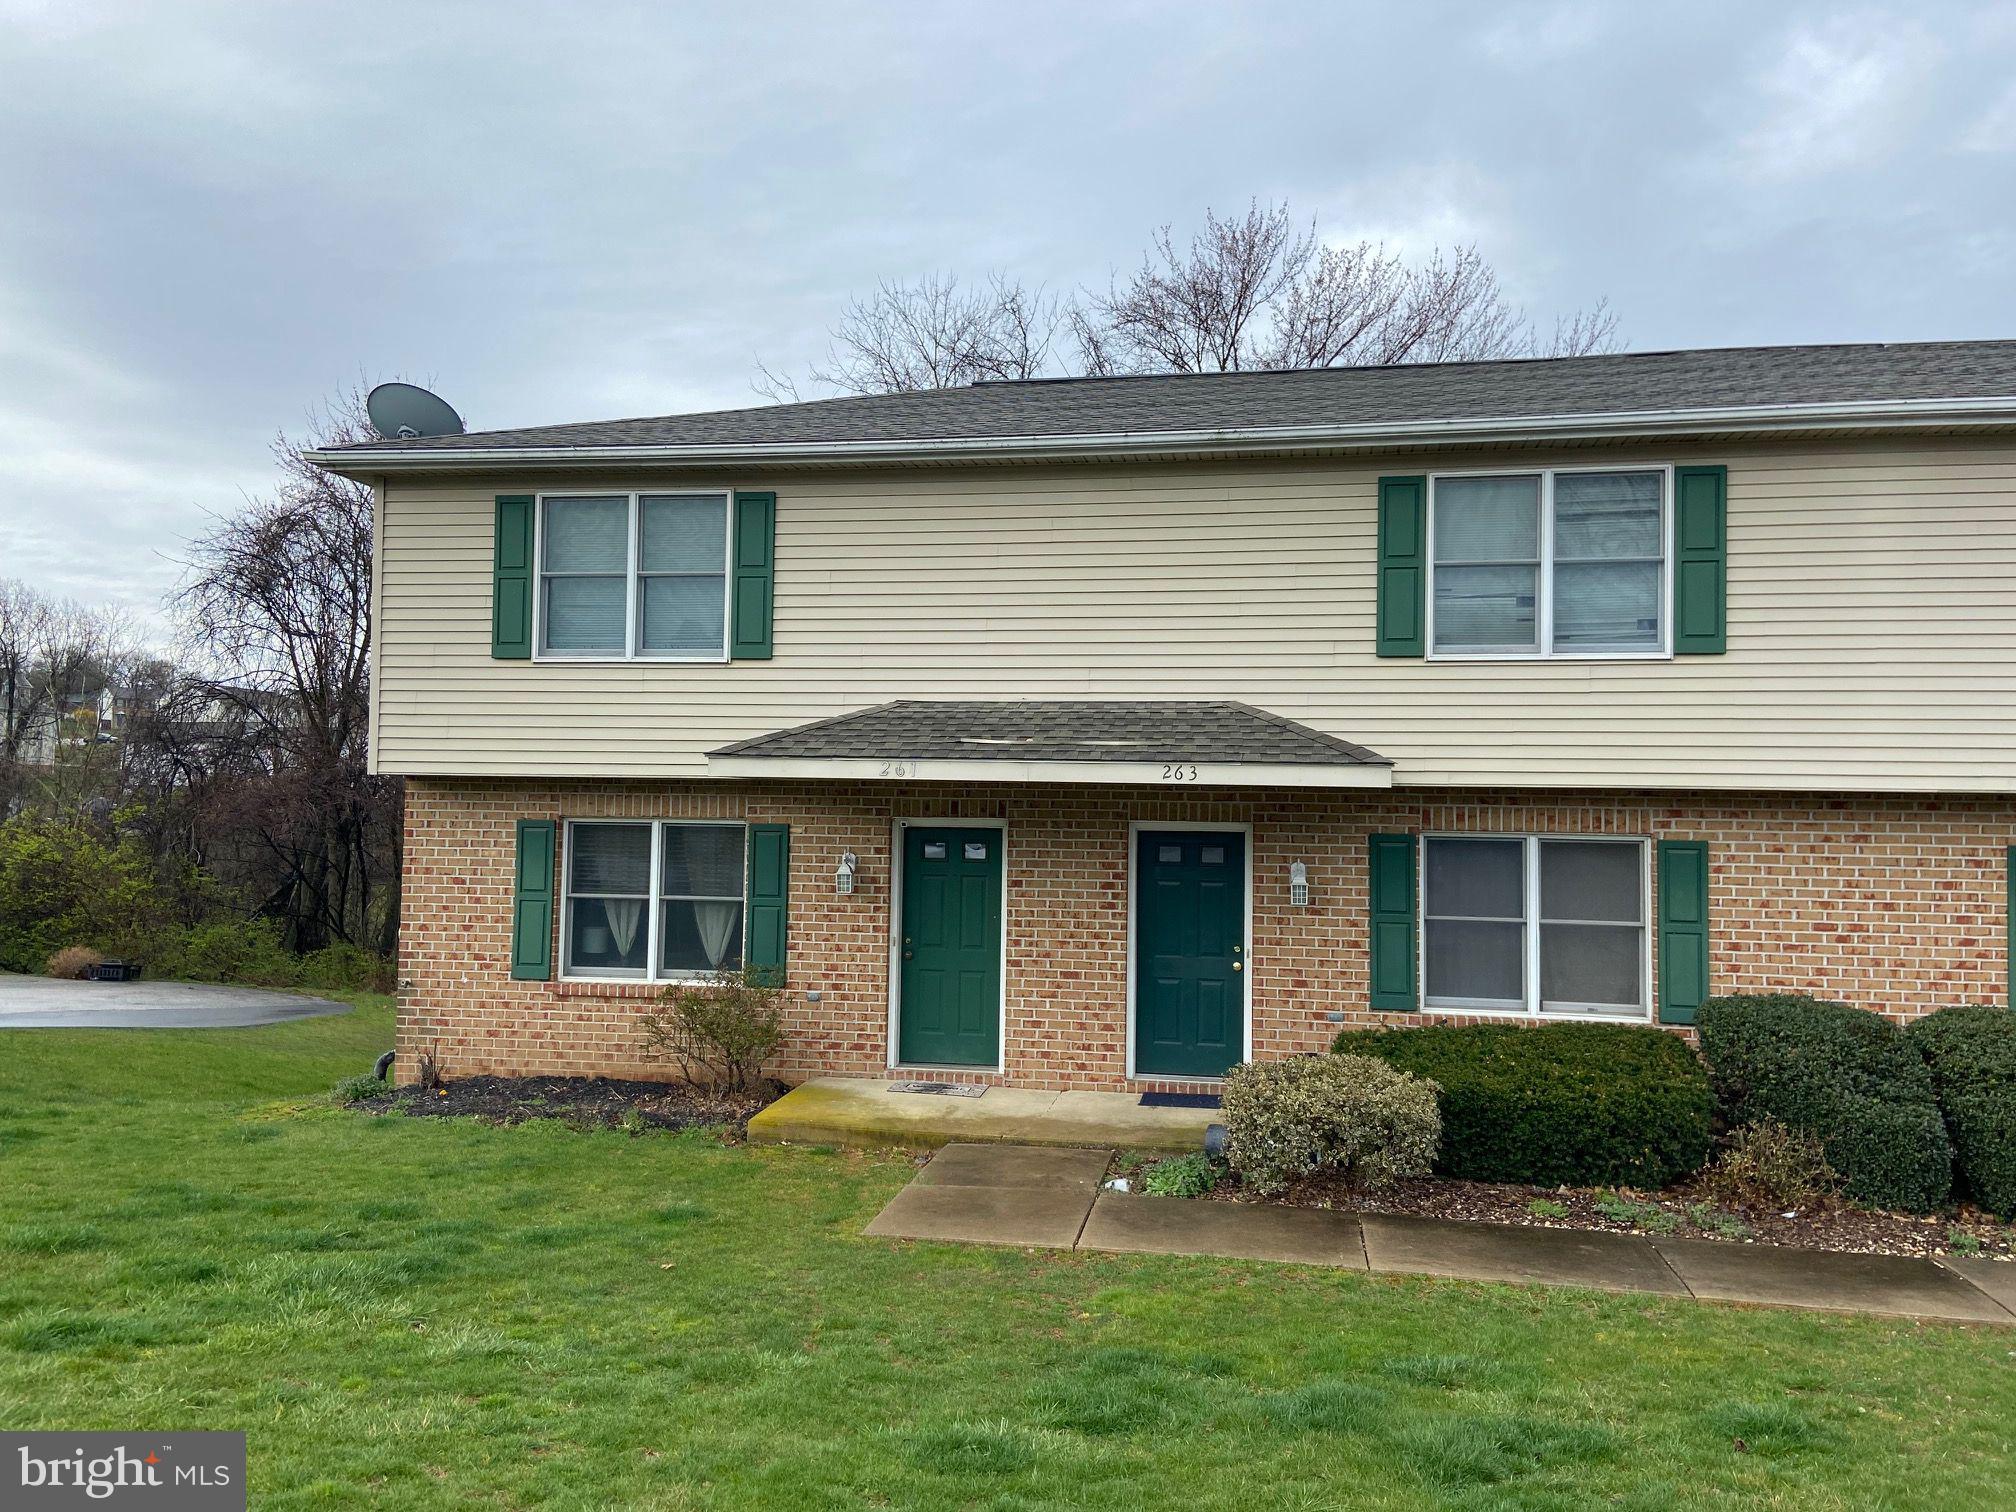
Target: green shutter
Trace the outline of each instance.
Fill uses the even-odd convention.
[[[1668,1024],[1694,1024],[1697,1010],[1709,993],[1708,909],[1709,905],[1709,851],[1705,841],[1660,841],[1657,848],[1659,1021]]]
[[[496,496],[495,503],[493,574],[493,659],[529,659],[532,653],[533,501],[532,496]]]
[[[2008,1004],[2012,1010],[2016,1010],[2016,845],[2007,850],[2005,870],[2006,945],[2005,966],[2008,982]]]
[[[734,499],[735,518],[733,534],[731,658],[736,659],[771,659],[774,581],[775,494],[770,492],[741,492]]]
[[[1676,491],[1674,604],[1676,654],[1721,654],[1726,651],[1727,467],[1718,465],[1677,467],[1675,474]]]
[[[1424,653],[1424,611],[1427,576],[1426,509],[1427,483],[1425,476],[1391,476],[1378,479],[1376,653],[1380,657],[1422,657]]]
[[[783,986],[785,978],[789,875],[789,825],[759,824],[749,827],[745,968],[750,980],[768,985]]]
[[[1418,1006],[1416,974],[1416,839],[1409,834],[1374,834],[1369,837],[1370,957],[1370,1007],[1383,1011],[1414,1011]]]
[[[556,824],[550,820],[521,820],[516,827],[516,874],[512,920],[511,977],[517,980],[549,980],[552,975],[552,945],[555,889],[555,852]]]

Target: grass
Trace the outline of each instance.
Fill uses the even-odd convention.
[[[237,1032],[27,1031],[0,1034],[0,1420],[12,1428],[222,1428],[248,1431],[255,1507],[1125,1507],[1988,1506],[2016,1502],[2016,1333],[1203,1260],[885,1244],[858,1232],[912,1171],[902,1157],[722,1146],[697,1135],[578,1133],[547,1122],[504,1130],[453,1120],[366,1117],[329,1100],[389,1042],[389,1007],[367,998],[356,1015]]]

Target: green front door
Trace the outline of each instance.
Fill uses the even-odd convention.
[[[1246,838],[1237,832],[1139,832],[1136,842],[1135,1072],[1141,1076],[1219,1076],[1244,1057]]]
[[[1001,958],[1003,890],[1002,831],[994,829],[908,827],[904,832],[904,863],[900,930],[899,1061],[911,1065],[995,1066],[1000,1059]]]

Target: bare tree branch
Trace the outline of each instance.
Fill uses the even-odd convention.
[[[1089,376],[1488,360],[1529,355],[1560,356],[1619,350],[1616,317],[1605,301],[1557,320],[1551,341],[1541,342],[1524,312],[1511,303],[1477,247],[1458,246],[1414,262],[1375,242],[1326,244],[1313,221],[1298,225],[1285,202],[1262,205],[1255,199],[1243,215],[1223,218],[1207,208],[1202,229],[1181,246],[1168,225],[1156,230],[1138,268],[1061,305],[996,272],[984,291],[964,291],[950,275],[932,275],[912,284],[882,283],[872,297],[851,301],[832,333],[830,358],[809,377],[827,388],[850,394],[905,392],[997,379],[1040,376],[1058,366],[1057,338],[1068,338],[1070,371]],[[798,383],[760,365],[756,391],[782,403],[799,399]]]

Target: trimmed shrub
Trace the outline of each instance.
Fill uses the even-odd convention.
[[[1684,1040],[1656,1028],[1583,1023],[1487,1024],[1344,1032],[1332,1046],[1337,1052],[1375,1056],[1438,1084],[1443,1137],[1435,1171],[1453,1178],[1550,1186],[1629,1186],[1653,1191],[1699,1169],[1711,1149],[1713,1100],[1705,1071]]]
[[[2016,1219],[2016,1013],[1996,1006],[1951,1006],[1914,1022],[1905,1029],[1905,1039],[1919,1050],[1928,1066],[1936,1100],[1953,1147],[1960,1191],[2003,1220]]]
[[[106,958],[102,953],[90,947],[73,945],[58,950],[51,955],[45,965],[45,974],[51,978],[73,980],[85,977],[91,968],[102,963]]]
[[[1434,1085],[1367,1056],[1332,1055],[1243,1064],[1228,1071],[1221,1095],[1229,1165],[1252,1190],[1263,1195],[1281,1191],[1296,1181],[1323,1172],[1373,1186],[1430,1172],[1440,1132]]]
[[[1713,1086],[1730,1124],[1749,1124],[1768,1118],[1817,1137],[1847,1196],[1862,1203],[1912,1212],[1929,1212],[1948,1198],[1952,1184],[1952,1152],[1924,1060],[1893,1023],[1875,1013],[1797,993],[1714,997],[1701,1006],[1697,1028]]]
[[[1719,1200],[1733,1204],[1784,1209],[1802,1207],[1836,1190],[1839,1180],[1827,1163],[1821,1141],[1810,1132],[1792,1130],[1771,1117],[1732,1130],[1704,1174],[1705,1187]]]

